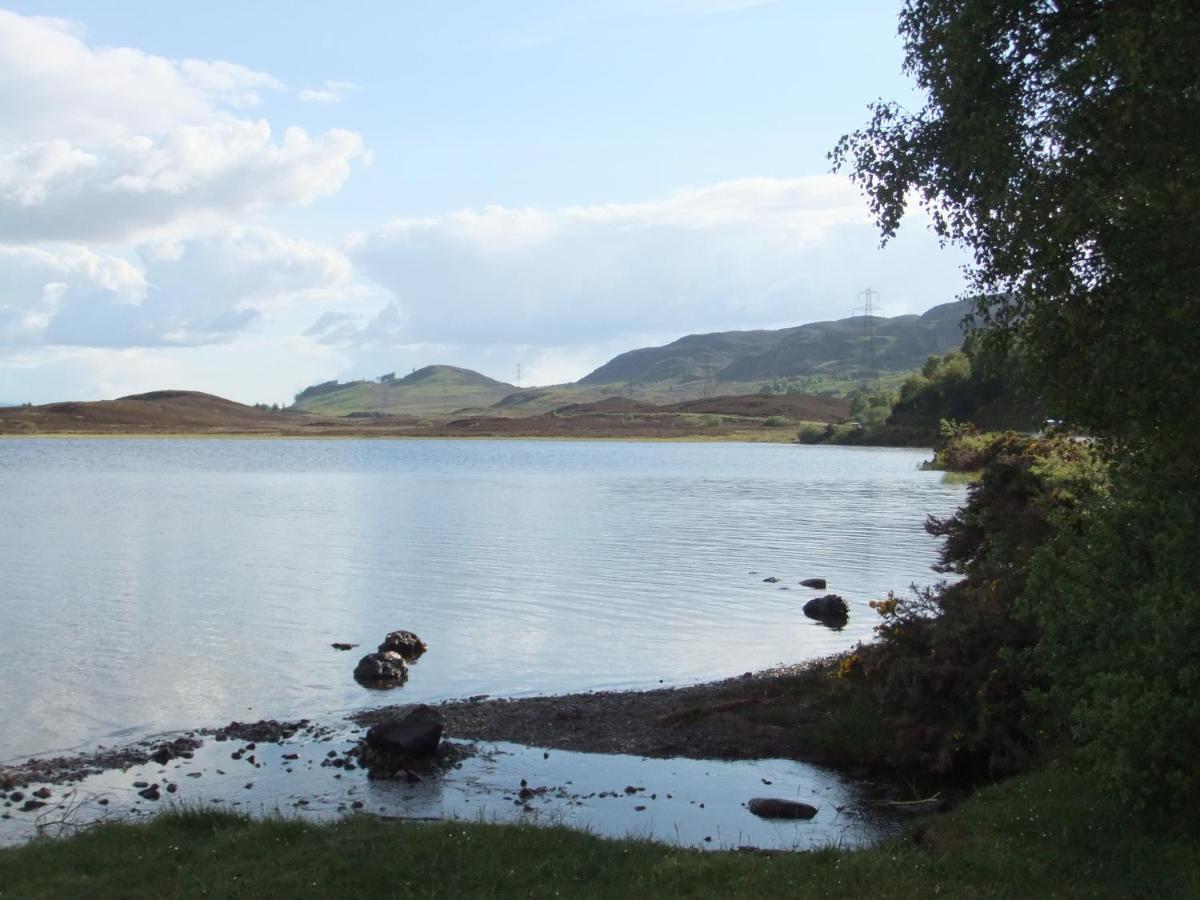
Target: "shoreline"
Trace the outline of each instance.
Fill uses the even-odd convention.
[[[66,755],[41,755],[0,767],[0,847],[24,844],[39,836],[80,832],[102,823],[146,821],[184,807],[235,814],[298,816],[308,821],[338,823],[358,813],[387,820],[453,821],[486,814],[506,824],[575,824],[619,838],[631,829],[664,827],[653,839],[720,850],[722,830],[731,830],[772,851],[821,846],[821,840],[869,844],[891,835],[906,813],[929,811],[926,804],[912,804],[914,787],[890,773],[840,763],[807,739],[801,726],[764,720],[758,713],[795,704],[796,687],[826,676],[831,660],[816,660],[698,684],[637,691],[610,691],[515,698],[470,697],[432,704],[446,723],[439,749],[427,760],[414,761],[390,775],[371,771],[362,744],[371,724],[400,716],[418,704],[392,705],[315,720],[246,722],[153,735],[123,746]],[[802,798],[816,804],[817,820],[784,830],[752,813],[752,798],[763,795],[785,801]]]
[[[588,435],[500,434],[433,434],[358,432],[318,433],[258,432],[59,432],[38,433],[22,432],[0,432],[0,439],[158,439],[219,440],[242,439],[287,440],[414,440],[418,441],[441,440],[459,441],[512,440],[573,442],[592,441],[641,443],[743,443],[802,444],[794,437],[767,435],[749,431],[712,435],[705,434],[663,435],[614,435],[604,434]]]
[[[838,657],[834,656],[696,684],[638,690],[596,691],[511,698],[484,695],[429,703],[445,717],[445,737],[453,740],[514,743],[525,746],[609,755],[720,760],[784,759],[824,766],[848,773],[865,774],[861,767],[841,765],[803,733],[804,719],[814,708],[793,702],[796,689],[822,676]],[[325,721],[264,719],[257,722],[198,727],[150,735],[125,745],[73,752],[49,751],[0,764],[0,785],[69,783],[90,775],[145,763],[165,745],[180,741],[224,741],[234,737],[269,744],[288,740],[318,744],[336,730],[332,717]],[[341,714],[339,725],[363,728],[398,715],[419,704],[397,703]],[[767,720],[785,700],[797,720],[784,725]]]

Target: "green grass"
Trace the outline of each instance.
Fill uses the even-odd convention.
[[[1200,897],[1200,842],[1181,828],[1176,834],[1142,830],[1111,797],[1097,792],[1084,772],[1053,766],[1046,770],[984,789],[954,812],[915,823],[904,837],[872,850],[835,849],[770,856],[686,850],[638,841],[610,841],[561,828],[450,823],[418,824],[383,822],[359,815],[328,826],[278,819],[255,822],[235,816],[202,811],[165,815],[147,824],[102,826],[67,840],[42,840],[20,848],[0,850],[0,898],[312,897],[918,897]]]
[[[452,382],[449,378],[430,384],[394,387],[369,382],[350,385],[343,389],[304,400],[295,408],[322,415],[341,416],[352,412],[373,411],[397,415],[412,415],[425,418],[442,418],[459,408],[487,406],[505,396],[507,392]]]

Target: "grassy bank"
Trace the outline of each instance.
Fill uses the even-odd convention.
[[[773,855],[685,850],[637,841],[609,841],[565,829],[452,823],[396,823],[358,816],[327,826],[280,820],[257,821],[206,811],[167,815],[147,824],[102,826],[67,840],[47,840],[0,852],[0,897],[37,898],[428,896],[542,897],[671,896],[1071,897],[1200,896],[1200,843],[1193,837],[1147,833],[1131,827],[1113,798],[1095,794],[1085,773],[1056,766],[985,789],[950,814],[916,821],[905,836],[873,850],[839,850]]]

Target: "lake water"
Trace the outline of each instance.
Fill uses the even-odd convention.
[[[0,455],[0,760],[182,728],[268,717],[315,717],[364,706],[482,694],[515,695],[692,682],[822,655],[870,638],[875,619],[868,600],[932,580],[936,543],[921,529],[926,514],[949,514],[964,490],[918,468],[925,451],[779,445],[520,441],[1,439]],[[364,690],[350,676],[358,657],[398,627],[417,631],[430,645],[405,687],[386,693]],[[796,582],[823,576],[853,609],[846,629],[833,631],[803,617],[799,608],[814,593]],[[333,641],[360,643],[358,651],[336,653]]]

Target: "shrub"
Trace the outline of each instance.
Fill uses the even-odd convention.
[[[1029,703],[1030,692],[1044,687],[1041,672],[1028,662],[1039,636],[1037,622],[1019,608],[1028,562],[1049,535],[1079,512],[1081,502],[1102,488],[1102,471],[1090,448],[1062,438],[1043,440],[1001,435],[986,438],[988,463],[980,479],[969,487],[966,504],[948,519],[930,518],[926,529],[943,540],[938,571],[960,577],[902,598],[894,595],[872,604],[883,619],[877,630],[880,640],[860,651],[862,678],[874,695],[892,740],[891,756],[898,765],[938,771],[999,775],[1021,770],[1037,758],[1044,745],[1039,733],[1039,708]]]

